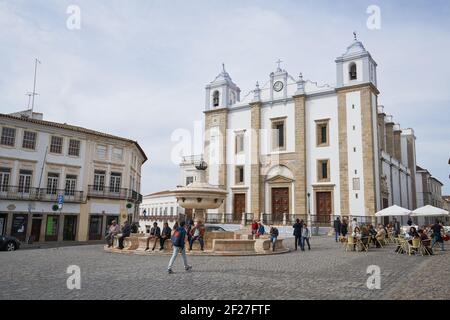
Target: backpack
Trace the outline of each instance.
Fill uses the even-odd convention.
[[[182,234],[182,232],[178,229],[177,228],[174,232],[173,236],[171,237],[172,245],[177,247],[181,247],[183,243]]]

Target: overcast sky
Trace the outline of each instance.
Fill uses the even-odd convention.
[[[26,91],[32,91],[34,58],[40,58],[36,111],[43,112],[46,120],[69,123],[137,140],[150,158],[143,168],[142,190],[144,194],[174,187],[179,183],[179,169],[171,160],[171,151],[175,143],[171,141],[172,132],[180,127],[193,132],[195,121],[203,121],[204,88],[220,71],[222,61],[244,95],[254,88],[255,82],[265,83],[276,66],[275,61],[280,58],[284,61],[282,67],[295,76],[302,71],[306,79],[334,85],[336,80],[334,59],[343,53],[353,39],[352,32],[356,29],[359,38],[378,63],[379,101],[402,127],[411,127],[415,129],[418,164],[427,168],[445,184],[444,193],[449,194],[450,112],[450,2],[446,1],[324,1],[188,1],[54,0],[0,0],[0,112],[7,113],[25,109],[27,105]],[[367,29],[367,7],[376,4],[381,10],[381,30]],[[67,29],[68,5],[78,5],[81,11],[81,30]]]

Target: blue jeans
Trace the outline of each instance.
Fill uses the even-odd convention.
[[[278,238],[274,236],[270,236],[270,242],[271,240],[273,250],[275,250],[275,246],[277,239]]]
[[[173,246],[173,253],[171,258],[169,262],[168,269],[171,270],[179,252],[181,252],[183,260],[184,266],[186,269],[189,265],[188,264],[185,247],[179,247]]]
[[[441,250],[444,251],[445,251],[444,246],[444,239],[443,241],[442,237],[437,236],[433,236],[433,238],[431,248],[433,248],[436,243],[440,239],[441,246]]]
[[[190,239],[189,244],[190,246],[189,250],[192,250],[192,248],[194,241],[198,240],[200,242],[201,250],[203,250],[204,246],[204,242],[202,238],[198,236],[194,236]]]
[[[307,243],[309,251],[310,249],[310,245],[309,238],[307,237],[301,237],[301,244],[300,242],[301,250],[304,251],[305,249],[305,242]]]
[[[335,241],[337,242],[340,235],[340,232],[335,230]]]

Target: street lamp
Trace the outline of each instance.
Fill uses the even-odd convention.
[[[309,227],[310,225],[310,231],[311,229],[311,221],[310,204],[310,197],[311,195],[308,191],[307,195],[308,199],[308,202],[307,207],[308,205],[307,212],[308,210],[307,215],[307,220]]]

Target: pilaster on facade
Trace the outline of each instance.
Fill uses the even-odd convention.
[[[295,150],[298,160],[298,165],[293,168],[293,172],[296,183],[294,193],[295,203],[294,214],[307,214],[307,192],[306,151],[306,94],[294,95],[295,117]]]
[[[205,160],[209,165],[206,174],[210,183],[225,187],[227,186],[227,160],[226,156],[227,144],[228,108],[219,108],[221,109],[216,109],[205,111],[205,139],[204,152]],[[219,208],[218,212],[222,214],[226,212],[226,200]],[[211,170],[217,170],[217,184],[212,181],[214,174]],[[214,147],[218,154],[213,154],[211,148]],[[211,146],[214,142],[215,146]]]
[[[261,207],[261,196],[263,189],[261,178],[260,161],[260,141],[261,119],[261,102],[254,102],[250,104],[251,112],[251,133],[250,131],[251,147],[250,157],[251,165],[251,172],[250,191],[251,197],[250,202],[251,212],[254,218],[260,219]]]

